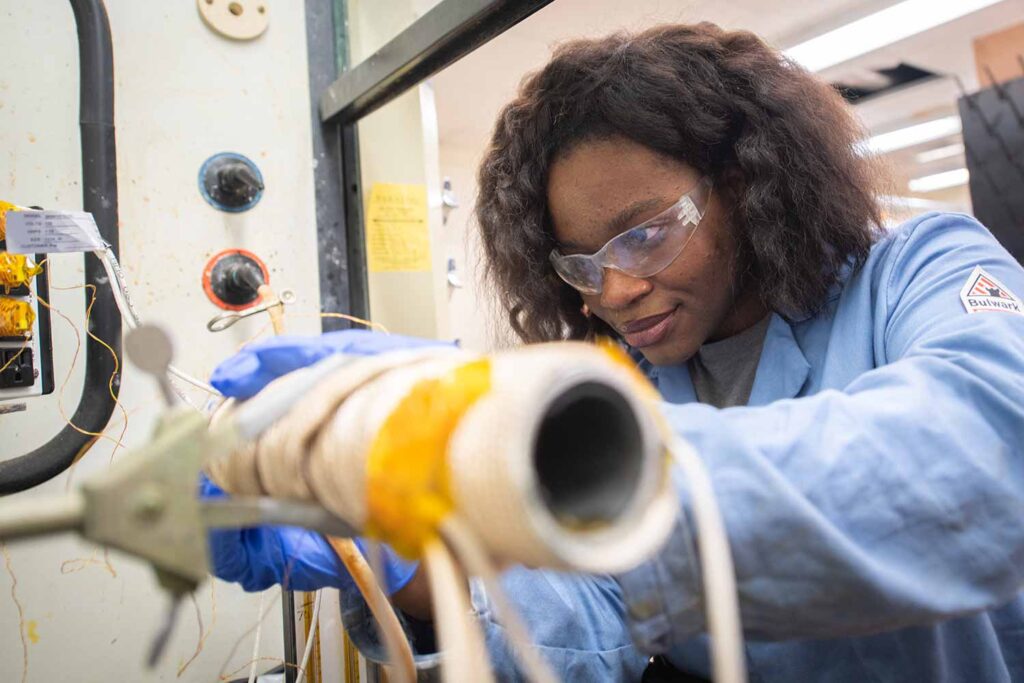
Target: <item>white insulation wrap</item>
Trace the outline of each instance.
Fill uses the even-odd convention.
[[[632,568],[657,551],[670,532],[677,508],[668,482],[667,466],[653,420],[628,375],[592,344],[562,343],[531,346],[492,358],[492,390],[474,405],[461,420],[448,446],[456,506],[496,559],[536,566],[571,568],[590,572],[613,573]]]
[[[530,346],[490,357],[490,389],[462,415],[449,441],[447,450],[454,509],[477,535],[491,557],[499,561],[607,573],[629,570],[658,550],[670,532],[678,509],[668,479],[668,466],[652,415],[633,376],[598,347],[580,342]],[[358,529],[367,524],[367,457],[382,425],[412,389],[425,379],[440,377],[479,357],[449,348],[390,353],[352,361],[329,373],[292,405],[290,411],[265,431],[255,444],[244,448],[210,467],[213,479],[230,492],[317,501]],[[286,384],[280,380],[268,386],[254,401]],[[218,421],[239,411],[228,407],[214,418]]]
[[[367,488],[366,463],[368,454],[382,424],[398,404],[420,380],[439,376],[472,358],[467,354],[450,352],[411,364],[404,362],[364,384],[350,395],[323,430],[317,440],[310,458],[310,481],[323,505],[356,527],[361,529],[366,523]]]

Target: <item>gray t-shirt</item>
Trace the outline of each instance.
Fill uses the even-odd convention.
[[[720,408],[746,405],[750,396],[771,316],[769,315],[758,323],[734,336],[703,345],[688,363],[688,367],[698,401]]]

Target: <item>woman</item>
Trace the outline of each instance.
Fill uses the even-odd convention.
[[[626,344],[665,397],[664,412],[676,431],[696,447],[710,470],[734,555],[752,681],[1024,681],[1024,599],[1024,335],[1024,272],[978,223],[963,215],[929,214],[885,232],[875,200],[878,174],[856,147],[862,133],[835,92],[750,34],[703,24],[569,43],[527,81],[501,115],[481,170],[478,215],[491,275],[515,331],[527,342],[612,335]],[[625,640],[626,627],[642,653],[662,654],[648,675],[673,680],[709,676],[696,554],[681,523],[658,558],[612,583],[520,569],[507,579],[558,670],[572,681],[636,679],[645,661]],[[498,650],[492,619],[485,615],[490,643]],[[686,516],[686,486],[680,486],[681,516]]]

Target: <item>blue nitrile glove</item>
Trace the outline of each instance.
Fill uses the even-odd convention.
[[[319,533],[295,527],[257,527],[248,529],[210,531],[209,538],[213,571],[219,578],[240,583],[245,590],[257,592],[279,582],[291,590],[313,590],[323,587],[333,587],[345,590],[354,588],[354,583],[328,542]],[[294,370],[313,364],[335,353],[367,356],[389,351],[430,346],[444,346],[448,343],[396,335],[387,335],[364,330],[345,330],[316,336],[280,336],[252,344],[219,365],[211,375],[211,383],[226,396],[243,399],[253,396],[274,379]],[[404,587],[416,573],[419,564],[399,558],[388,546],[382,544],[386,594],[390,594]],[[200,482],[200,495],[204,497],[224,496],[224,492],[204,476]],[[366,556],[366,543],[357,537],[356,545]]]
[[[283,335],[275,337],[246,346],[239,353],[223,362],[213,371],[210,381],[215,388],[226,396],[244,400],[253,396],[271,381],[294,370],[311,365],[333,354],[339,353],[368,356],[390,351],[431,346],[449,346],[446,342],[396,335],[390,335],[364,330],[343,330],[314,336]]]
[[[260,591],[278,583],[288,590],[311,591],[330,586],[345,591],[355,589],[355,584],[333,549],[322,535],[316,532],[296,527],[276,527],[264,526],[245,529],[213,530],[209,531],[209,545],[213,573],[221,579],[238,583],[247,591]],[[401,589],[412,579],[418,568],[418,563],[400,558],[386,545],[382,544],[385,580],[382,589],[389,595]],[[219,497],[227,495],[206,477],[201,475],[199,491],[201,497]],[[366,543],[357,537],[355,543],[363,555],[367,555]]]

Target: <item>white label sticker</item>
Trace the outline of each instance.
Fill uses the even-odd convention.
[[[976,266],[961,291],[960,296],[966,311],[970,314],[993,311],[1012,313],[1024,316],[1024,305],[1018,297],[997,279],[980,266]]]
[[[10,211],[6,218],[6,231],[7,251],[24,254],[78,252],[102,250],[105,246],[93,217],[90,213],[65,211]]]

